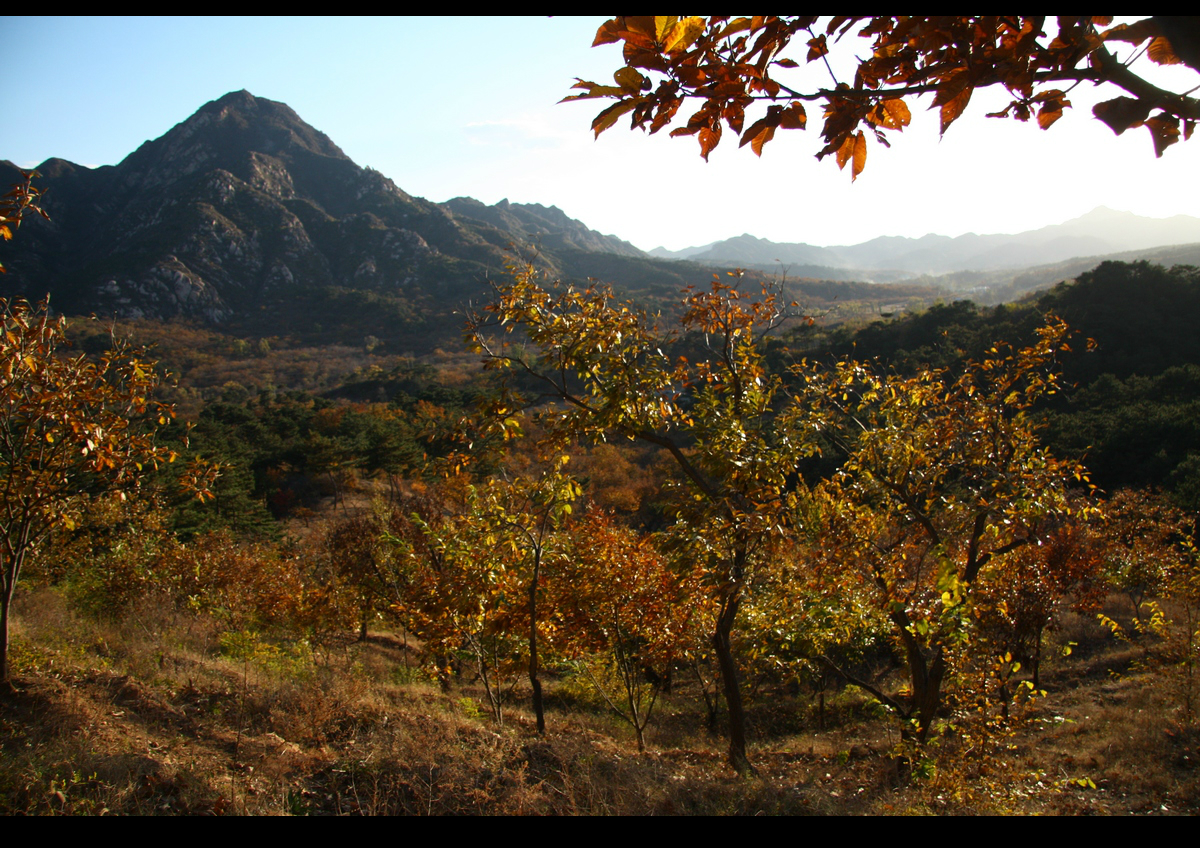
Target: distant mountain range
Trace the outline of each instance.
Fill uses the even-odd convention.
[[[460,331],[462,319],[452,313],[468,300],[486,297],[486,280],[510,261],[513,246],[549,273],[568,279],[598,278],[619,283],[625,294],[660,303],[677,302],[681,287],[706,283],[716,265],[777,269],[776,259],[817,291],[817,280],[884,282],[921,277],[918,287],[940,285],[950,292],[1023,291],[1030,281],[1014,281],[1015,272],[1033,265],[1053,265],[1075,257],[1139,249],[1158,244],[1200,242],[1200,219],[1181,217],[1160,221],[1102,209],[1061,225],[1013,235],[873,239],[860,245],[837,247],[774,243],[748,235],[684,251],[642,251],[618,238],[598,233],[554,207],[503,201],[491,206],[465,196],[440,204],[409,195],[383,174],[357,165],[328,137],[307,124],[287,105],[236,91],[210,103],[157,139],[146,142],[117,165],[91,168],[52,158],[38,167],[49,222],[31,216],[13,242],[0,244],[0,259],[10,272],[0,278],[0,296],[38,298],[51,291],[55,307],[64,312],[170,319],[184,316],[269,334],[299,333],[324,340],[431,333],[441,340]],[[18,181],[15,165],[0,161],[0,185]],[[816,297],[842,297],[832,290]]]
[[[840,278],[847,272],[859,279],[872,277],[871,272],[884,272],[883,279],[892,280],[907,276],[948,274],[963,271],[991,271],[1057,263],[1077,257],[1095,256],[1173,245],[1200,242],[1200,218],[1181,215],[1165,219],[1148,218],[1100,207],[1078,218],[1059,224],[1010,235],[999,234],[987,235],[967,234],[953,238],[931,234],[919,238],[881,237],[855,245],[822,247],[801,243],[776,243],[748,234],[702,246],[672,252],[660,247],[649,252],[651,256],[667,259],[682,259],[711,264],[736,264],[746,267],[770,268],[779,264],[804,267],[805,272],[827,268]]]

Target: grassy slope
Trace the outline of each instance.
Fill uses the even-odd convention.
[[[14,663],[19,690],[0,708],[0,813],[248,814],[465,813],[613,814],[1010,812],[1075,813],[1200,813],[1200,731],[1180,721],[1178,679],[1157,667],[1152,645],[1129,646],[1105,639],[1090,622],[1077,622],[1060,636],[1080,643],[1070,659],[1056,659],[1045,678],[1049,693],[1012,743],[1008,756],[939,757],[939,771],[923,780],[902,779],[890,752],[890,728],[854,690],[829,697],[825,731],[819,731],[809,695],[763,689],[750,705],[759,779],[737,780],[724,765],[722,741],[708,736],[686,685],[678,685],[649,729],[650,754],[636,756],[630,733],[588,704],[552,694],[547,737],[537,738],[518,698],[503,727],[496,727],[482,714],[472,686],[443,693],[408,670],[404,645],[385,635],[360,643],[337,641],[310,649],[296,643],[253,644],[254,659],[221,636],[221,622],[167,608],[149,599],[122,623],[104,623],[75,614],[58,591],[39,588],[19,598]]]

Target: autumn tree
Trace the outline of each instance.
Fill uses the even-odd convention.
[[[544,731],[545,721],[541,679],[542,656],[554,627],[554,611],[548,607],[545,584],[552,561],[561,556],[560,530],[580,492],[578,484],[564,472],[566,456],[558,454],[540,469],[491,477],[484,482],[469,486],[459,507],[429,499],[392,528],[387,535],[395,549],[393,571],[396,610],[409,629],[426,643],[444,681],[449,680],[451,658],[460,652],[472,655],[495,721],[499,723],[519,665],[523,664],[530,686],[538,732]]]
[[[1170,594],[1170,586],[1180,569],[1180,553],[1187,547],[1183,542],[1196,531],[1197,514],[1181,510],[1161,495],[1137,489],[1124,489],[1113,494],[1105,504],[1105,576],[1112,589],[1127,595],[1136,631],[1145,629],[1144,615],[1154,600]]]
[[[764,571],[744,609],[748,661],[759,675],[773,679],[788,678],[811,685],[817,700],[819,728],[825,729],[825,691],[838,676],[833,668],[858,668],[888,640],[889,626],[886,615],[868,594],[853,590],[853,583],[832,578],[819,567],[823,560],[837,558],[837,546],[820,514],[837,507],[836,494],[818,486],[806,494],[793,521],[793,532],[775,541],[771,568]]]
[[[621,43],[624,61],[611,84],[579,80],[574,87],[584,92],[565,99],[614,99],[591,123],[597,136],[628,114],[633,126],[655,132],[674,124],[687,99],[700,105],[671,136],[697,136],[704,158],[720,143],[725,127],[759,155],[778,130],[805,130],[811,104],[817,104],[822,118],[820,158],[831,155],[855,177],[865,168],[869,136],[888,147],[887,132],[903,130],[911,121],[910,100],[928,94],[939,113],[942,133],[965,111],[975,91],[991,87],[1005,88],[1012,100],[989,117],[1034,118],[1043,130],[1054,124],[1071,105],[1068,93],[1081,83],[1113,86],[1123,93],[1094,106],[1094,115],[1118,133],[1143,125],[1150,131],[1157,156],[1182,137],[1189,138],[1200,115],[1200,102],[1188,91],[1170,91],[1153,84],[1135,62],[1143,57],[1157,64],[1185,64],[1200,71],[1200,26],[1195,18],[1157,16],[1115,26],[1111,16],[890,16],[618,16],[599,27],[594,45]],[[841,78],[832,60],[844,52],[854,63],[853,78]]]
[[[1133,608],[1132,632],[1107,615],[1100,614],[1100,621],[1118,637],[1151,636],[1158,642],[1155,651],[1178,689],[1183,715],[1187,722],[1195,721],[1200,683],[1200,550],[1196,543],[1198,514],[1177,508],[1162,494],[1126,489],[1115,494],[1106,504],[1107,576],[1113,589],[1127,593]]]
[[[752,770],[746,754],[745,716],[733,647],[734,628],[748,586],[767,548],[766,539],[782,531],[789,477],[800,458],[816,450],[802,435],[787,430],[789,419],[775,415],[780,396],[780,381],[768,373],[763,357],[762,336],[788,317],[790,311],[767,290],[757,297],[716,277],[710,289],[688,291],[681,323],[698,353],[691,359],[674,354],[675,335],[645,313],[616,299],[607,287],[596,285],[584,290],[542,287],[532,266],[515,269],[510,281],[495,285],[496,300],[471,320],[471,341],[489,368],[520,373],[541,395],[514,396],[509,406],[540,405],[544,422],[552,431],[571,439],[598,440],[613,437],[639,440],[668,451],[688,484],[677,500],[676,544],[702,571],[717,612],[710,637],[718,661],[729,715],[729,761],[739,773]],[[496,413],[510,412],[502,403]]]
[[[1034,689],[1041,689],[1041,670],[1044,633],[1060,626],[1064,613],[1070,611],[1095,614],[1109,592],[1104,580],[1103,561],[1107,546],[1099,528],[1073,516],[1065,516],[1061,522],[1049,522],[1036,545],[1026,545],[1007,556],[1002,568],[995,569],[989,579],[977,585],[975,606],[980,629],[1004,654],[1011,654],[1028,667]]]
[[[35,307],[20,299],[0,302],[0,474],[0,682],[8,683],[7,653],[9,610],[26,558],[58,528],[73,528],[83,504],[100,492],[134,490],[148,470],[175,459],[175,453],[155,440],[157,429],[173,418],[173,409],[155,401],[152,394],[161,381],[153,363],[126,341],[113,339],[111,349],[93,361],[84,355],[68,356],[65,352],[66,320],[50,318],[48,300]],[[185,483],[203,492],[197,469],[185,476]]]
[[[391,589],[393,577],[391,562],[394,547],[385,540],[393,531],[396,518],[394,507],[377,499],[372,504],[370,514],[345,517],[329,528],[324,539],[333,572],[354,595],[359,619],[359,640],[366,641],[371,620],[389,609],[393,601]]]
[[[479,668],[495,718],[500,719],[500,700],[493,697],[491,667],[484,643],[493,629],[489,586],[494,582],[489,560],[481,560],[473,566],[467,553],[473,540],[460,531],[448,496],[438,489],[400,497],[384,539],[392,549],[390,563],[391,607],[407,631],[423,640],[428,665],[434,669],[444,689],[448,687],[455,653],[468,650],[478,658]]]
[[[827,513],[827,544],[833,562],[829,577],[852,591],[869,593],[887,617],[909,672],[908,695],[893,697],[858,679],[913,727],[916,740],[924,743],[943,704],[945,689],[981,649],[977,631],[981,604],[1005,601],[984,589],[1015,582],[999,578],[1014,552],[1038,541],[1072,512],[1090,508],[1068,500],[1069,486],[1087,487],[1087,476],[1078,462],[1055,458],[1039,442],[1029,411],[1037,401],[1057,390],[1056,359],[1067,348],[1067,326],[1051,318],[1033,345],[1015,350],[997,343],[982,361],[970,363],[958,377],[940,369],[926,369],[912,377],[878,373],[874,367],[850,360],[806,373],[805,396],[818,404],[825,432],[848,456],[839,473],[825,485],[833,493]]]
[[[608,707],[634,730],[639,752],[645,750],[645,732],[659,695],[670,678],[673,665],[687,654],[697,622],[710,618],[696,568],[688,572],[676,569],[650,536],[619,525],[611,515],[594,507],[570,528],[568,548],[554,584],[555,604],[563,623],[567,653]]]
[[[573,512],[573,503],[581,493],[578,483],[564,472],[569,456],[561,453],[550,459],[543,469],[527,476],[515,476],[510,479],[494,478],[474,490],[468,520],[484,544],[479,552],[481,556],[498,555],[508,560],[504,582],[525,596],[525,605],[513,605],[510,631],[524,630],[526,637],[527,676],[530,684],[537,731],[544,732],[545,724],[543,690],[540,676],[542,649],[551,626],[551,616],[545,606],[544,585],[551,560],[562,553],[558,535],[563,523]]]

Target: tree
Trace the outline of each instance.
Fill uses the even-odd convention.
[[[570,457],[559,454],[539,473],[502,480],[493,478],[473,491],[471,519],[487,548],[496,550],[508,560],[507,582],[522,590],[527,602],[519,611],[527,617],[522,628],[527,636],[527,669],[538,734],[545,731],[543,694],[540,676],[540,647],[544,640],[543,631],[550,628],[549,616],[542,605],[546,569],[552,556],[557,554],[556,537],[562,524],[572,512],[572,504],[581,493],[578,483],[562,471]],[[491,550],[480,550],[480,556],[491,556]],[[514,617],[518,622],[523,616],[519,614]]]
[[[618,525],[608,513],[592,508],[571,529],[569,550],[558,573],[556,605],[562,617],[570,656],[608,707],[634,730],[638,751],[645,751],[645,732],[659,694],[670,679],[671,667],[688,652],[696,620],[705,614],[702,591],[695,573],[679,573],[648,536]]]
[[[348,585],[348,590],[354,594],[359,620],[359,641],[366,641],[371,619],[390,609],[392,572],[390,560],[393,546],[387,544],[387,537],[392,534],[396,517],[393,505],[377,499],[372,502],[370,514],[343,518],[327,530],[324,542],[334,574]]]
[[[473,655],[495,720],[501,724],[503,703],[511,689],[518,662],[524,659],[539,734],[546,728],[541,678],[541,656],[554,629],[554,611],[545,603],[547,573],[561,554],[559,532],[580,493],[579,485],[562,471],[569,457],[559,454],[542,469],[531,474],[489,478],[485,483],[469,486],[460,514],[449,514],[444,504],[429,502],[389,531],[388,537],[396,547],[396,608],[410,630],[432,648],[443,680],[448,680],[450,656],[464,650]]]
[[[804,393],[823,410],[825,432],[848,453],[841,471],[827,485],[833,492],[828,539],[834,575],[850,591],[869,592],[888,619],[909,671],[909,697],[892,697],[857,679],[915,728],[916,741],[925,742],[942,705],[945,686],[962,670],[982,643],[977,634],[981,603],[1019,602],[984,590],[1016,582],[999,577],[1014,552],[1037,541],[1060,520],[1090,507],[1068,502],[1070,485],[1087,486],[1087,477],[1080,463],[1056,458],[1040,445],[1028,412],[1039,399],[1057,390],[1056,357],[1066,349],[1067,326],[1051,318],[1033,345],[1017,350],[994,344],[985,360],[969,363],[957,378],[942,369],[924,370],[912,377],[881,375],[865,364],[845,360],[831,370],[810,372]]]
[[[624,65],[614,73],[615,85],[579,80],[575,87],[585,92],[565,99],[615,99],[591,123],[597,136],[628,113],[634,126],[654,133],[673,123],[686,98],[698,99],[702,105],[671,136],[696,135],[704,158],[720,143],[724,125],[759,155],[778,129],[806,129],[808,117],[805,102],[819,102],[824,119],[819,159],[833,154],[840,168],[851,162],[855,179],[866,164],[868,132],[886,148],[888,131],[902,131],[910,122],[909,99],[928,93],[939,110],[942,133],[964,112],[975,90],[1002,85],[1013,99],[990,117],[1035,118],[1042,129],[1050,128],[1070,106],[1069,91],[1082,82],[1113,85],[1126,92],[1094,107],[1094,114],[1118,134],[1141,125],[1150,130],[1157,156],[1181,137],[1189,139],[1200,114],[1200,99],[1157,87],[1132,67],[1143,55],[1156,64],[1185,64],[1200,71],[1200,19],[1157,16],[1114,26],[1112,16],[1058,16],[1053,28],[1045,16],[772,16],[736,17],[620,16],[600,26],[594,44],[623,43]],[[854,51],[850,34],[866,39],[870,55],[857,61],[853,82],[839,79],[829,58],[834,50]],[[794,38],[804,41],[806,66],[816,66],[816,78],[785,54]],[[1110,49],[1118,42],[1132,45],[1131,56],[1122,62]],[[764,114],[748,122],[747,110],[759,101],[768,103]]]
[[[153,363],[126,341],[113,338],[112,348],[94,362],[85,356],[64,356],[66,321],[49,317],[47,299],[35,308],[22,299],[0,300],[0,580],[0,683],[9,683],[7,658],[9,611],[23,565],[30,553],[58,528],[73,528],[81,507],[96,493],[111,491],[125,492],[136,488],[148,470],[175,459],[175,452],[156,442],[156,431],[175,415],[171,407],[153,401],[152,394],[161,381]],[[205,497],[213,470],[196,465],[185,477],[185,484]]]
[[[1108,594],[1104,579],[1103,559],[1107,545],[1094,527],[1069,515],[1057,527],[1047,528],[1036,545],[1027,545],[1006,557],[1004,568],[996,569],[989,580],[978,585],[975,604],[980,629],[1002,653],[1011,654],[1028,667],[1033,689],[1041,689],[1042,640],[1045,632],[1058,627],[1065,611],[1096,614]]]
[[[516,270],[510,282],[495,286],[496,300],[470,322],[470,339],[490,369],[515,370],[544,394],[502,402],[496,411],[502,416],[523,405],[540,405],[543,419],[553,431],[569,439],[601,440],[611,436],[635,439],[666,449],[689,484],[678,499],[675,545],[700,569],[717,612],[710,638],[719,664],[729,715],[729,762],[739,772],[752,771],[746,752],[745,718],[733,646],[733,632],[746,591],[772,534],[782,533],[788,501],[789,475],[802,457],[813,454],[816,446],[788,427],[796,416],[776,415],[781,383],[766,370],[761,337],[791,314],[767,288],[759,299],[715,277],[710,291],[688,290],[682,320],[694,359],[674,355],[678,339],[643,312],[616,300],[609,288],[597,284],[585,290],[542,288],[532,265]],[[518,328],[532,345],[532,351],[511,336]]]

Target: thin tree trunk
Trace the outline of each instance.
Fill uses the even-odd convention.
[[[9,613],[11,597],[11,592],[5,591],[0,599],[0,687],[8,688],[11,684],[9,679],[8,666],[9,624]]]
[[[729,764],[741,775],[754,774],[755,770],[746,755],[746,736],[744,708],[731,643],[731,632],[740,604],[740,591],[735,588],[724,604],[711,640],[718,660],[728,712],[729,752]]]
[[[708,682],[701,671],[698,659],[693,659],[691,665],[693,671],[700,685],[700,689],[706,708],[707,721],[706,723],[709,735],[716,737],[717,733],[717,722],[719,710],[719,693],[714,689],[710,695]]]
[[[1042,644],[1043,640],[1044,626],[1037,628],[1032,661],[1032,682],[1035,690],[1041,690],[1040,675],[1040,668],[1042,653]]]
[[[538,673],[539,660],[538,655],[537,632],[537,592],[541,553],[540,549],[535,549],[533,573],[530,584],[529,594],[530,616],[529,651],[529,678],[532,690],[533,707],[535,712],[537,732],[541,734],[545,732],[545,724],[542,689]]]
[[[8,660],[9,638],[10,627],[9,623],[11,604],[15,594],[16,585],[20,575],[25,549],[19,548],[20,553],[9,557],[6,566],[5,581],[0,597],[0,687],[11,689]],[[20,541],[22,545],[26,545],[29,534],[28,529],[22,529]]]

